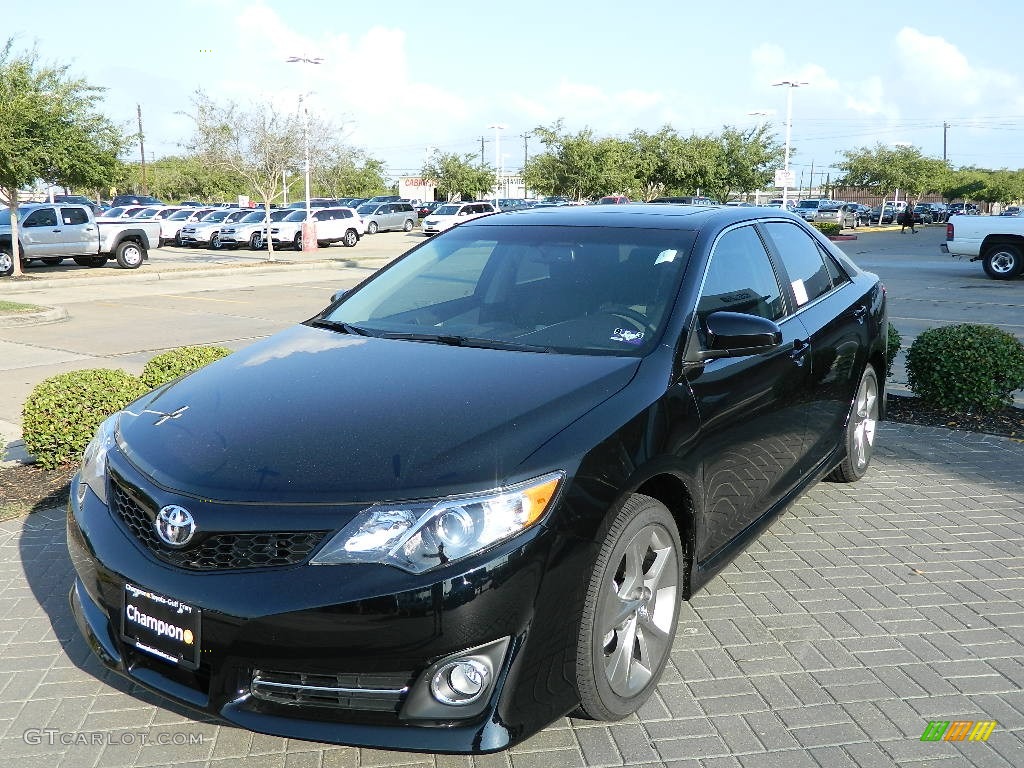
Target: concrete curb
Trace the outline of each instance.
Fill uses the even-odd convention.
[[[68,319],[68,314],[65,308],[61,306],[45,307],[41,311],[4,314],[0,314],[0,327],[13,327],[29,325],[36,325],[62,322]]]

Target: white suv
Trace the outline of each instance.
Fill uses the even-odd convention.
[[[461,222],[496,212],[495,207],[491,203],[475,202],[463,203],[453,202],[440,206],[423,220],[422,229],[425,235],[432,235],[444,231]]]
[[[320,208],[311,213],[311,219],[315,222],[317,242],[322,247],[326,247],[335,242],[340,242],[347,247],[354,247],[366,230],[366,225],[354,209],[346,207]],[[269,234],[275,245],[292,245],[297,251],[302,248],[302,225],[305,220],[306,213],[304,209],[297,209],[277,223],[271,226]]]

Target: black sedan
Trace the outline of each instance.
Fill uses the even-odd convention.
[[[819,478],[855,482],[867,472],[884,403],[886,312],[883,286],[797,217],[764,209],[628,205],[531,209],[470,220],[419,245],[303,323],[149,393],[104,423],[87,449],[69,499],[68,545],[77,575],[70,596],[78,625],[102,663],[144,687],[245,728],[300,739],[431,752],[490,752],[519,742],[571,710],[605,721],[633,714],[654,691],[672,648],[679,608]]]

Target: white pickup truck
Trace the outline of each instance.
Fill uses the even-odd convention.
[[[971,261],[981,260],[986,273],[993,279],[1012,279],[1024,273],[1024,216],[997,216],[953,215],[947,221],[946,241],[940,246],[942,251],[956,258],[967,258]]]
[[[95,218],[91,208],[83,205],[61,203],[23,204],[17,213],[19,254],[23,266],[34,260],[38,260],[47,265],[58,265],[67,257],[82,266],[101,267],[111,258],[123,269],[136,269],[147,259],[149,249],[160,246],[160,222],[156,220],[111,219]],[[0,212],[0,277],[13,273],[12,230],[9,211],[4,210]]]

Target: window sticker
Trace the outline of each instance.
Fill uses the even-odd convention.
[[[674,249],[668,249],[659,253],[659,254],[655,262],[656,265],[662,263],[672,262],[678,254],[678,251]]]
[[[808,302],[808,296],[803,279],[798,279],[793,281],[792,282],[792,286],[798,307]]]
[[[633,345],[640,345],[643,343],[644,331],[635,331],[627,329],[616,328],[609,340],[621,342]]]

